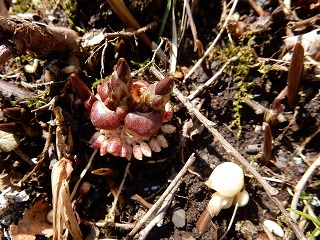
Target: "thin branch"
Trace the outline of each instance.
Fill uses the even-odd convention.
[[[119,197],[126,179],[127,175],[128,174],[131,163],[132,162],[128,162],[127,166],[126,166],[124,174],[120,185],[118,190],[111,207],[107,216],[108,217],[114,220],[114,212],[116,208]]]
[[[193,38],[194,42],[194,51],[198,50],[197,49],[196,40],[198,39],[197,35],[197,31],[193,18],[192,13],[190,7],[189,1],[187,1],[185,2],[186,6],[186,10],[189,20],[189,22]]]
[[[98,149],[95,149],[90,158],[85,168],[81,173],[79,178],[73,189],[72,193],[71,194],[71,199],[73,199],[80,184],[80,183],[87,172],[91,166],[92,163],[95,156],[98,151]]]
[[[263,16],[265,15],[264,11],[260,6],[256,4],[254,0],[247,0],[250,5],[259,16]]]
[[[317,130],[304,140],[302,144],[295,150],[294,155],[295,156],[297,156],[301,154],[307,144],[320,132],[320,126]]]
[[[238,1],[239,0],[235,0],[225,21],[219,33],[216,37],[212,44],[211,45],[206,51],[202,57],[202,58],[198,60],[196,64],[190,70],[186,76],[185,75],[184,81],[186,81],[196,69],[200,66],[203,61],[209,54],[215,46],[222,35],[225,29],[229,22],[229,20],[233,14],[237,5]]]
[[[179,182],[182,176],[187,172],[188,168],[192,165],[195,160],[195,154],[193,153],[183,167],[170,184],[166,190],[157,201],[149,210],[144,216],[136,225],[128,235],[127,238],[133,238],[138,231],[140,230],[143,225],[160,207],[160,206],[165,199]]]
[[[302,192],[307,182],[312,176],[316,170],[320,165],[320,154],[317,158],[304,174],[299,181],[296,186],[294,195],[292,199],[291,205],[291,209],[297,209],[298,202]],[[293,212],[290,213],[290,214],[293,219],[297,219],[298,215]]]
[[[103,36],[107,39],[116,38],[116,37],[123,38],[129,38],[134,37],[139,34],[144,33],[156,27],[159,24],[155,21],[147,25],[136,30],[127,32],[128,31],[122,31],[110,33],[107,33]]]
[[[187,97],[188,100],[192,100],[193,99],[203,91],[214,83],[214,82],[223,72],[226,67],[231,63],[239,59],[238,58],[237,56],[236,56],[229,59],[228,60],[215,74],[215,75],[210,78],[206,83],[200,86]]]
[[[176,1],[174,0],[172,7],[172,46],[171,59],[170,72],[173,73],[176,71],[177,60],[178,50],[177,41],[178,43],[177,36],[177,32],[175,16],[175,7]]]
[[[174,195],[179,186],[182,181],[180,180],[170,193],[165,199],[161,207],[157,213],[157,214],[150,222],[139,234],[139,240],[143,240],[146,239],[149,233],[153,228],[156,225],[160,226],[158,224],[163,222],[163,220],[164,216],[174,197]]]

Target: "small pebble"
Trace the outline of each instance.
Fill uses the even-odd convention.
[[[262,134],[262,126],[260,125],[256,125],[255,130],[254,128],[255,133],[260,134]]]
[[[277,161],[275,163],[276,166],[281,169],[282,168],[283,168],[287,166],[287,162],[288,162],[287,158],[283,157],[284,156],[279,156],[277,159]]]
[[[263,223],[266,228],[272,233],[276,234],[277,236],[282,237],[284,236],[284,232],[282,228],[275,222],[270,220],[265,220]]]
[[[247,154],[251,154],[253,155],[257,154],[262,151],[262,149],[261,144],[251,144],[253,145],[249,145],[245,147],[245,151]]]
[[[294,157],[294,159],[293,159],[295,164],[300,165],[298,164],[302,164],[303,161],[301,157]]]
[[[184,210],[180,208],[178,208],[174,210],[172,214],[172,221],[175,226],[175,227],[180,228],[181,228],[185,227],[186,221],[186,214]]]

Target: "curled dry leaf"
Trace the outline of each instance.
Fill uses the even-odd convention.
[[[11,133],[8,133],[0,130],[0,152],[8,152],[13,150],[18,146],[19,140],[17,136]]]
[[[51,208],[48,203],[41,199],[35,203],[30,209],[25,212],[22,218],[17,225],[10,225],[10,232],[12,239],[17,240],[31,240],[36,239],[36,235],[40,235],[48,237],[51,237],[53,233],[52,224],[48,223],[46,219],[47,214]]]
[[[53,212],[53,227],[54,231],[53,235],[53,239],[61,239],[63,232],[65,225],[74,239],[82,239],[82,235],[78,224],[76,218],[75,214],[72,208],[71,198],[70,196],[68,183],[73,170],[71,161],[65,158],[63,158],[54,164],[52,171],[51,179],[53,198],[52,196]]]

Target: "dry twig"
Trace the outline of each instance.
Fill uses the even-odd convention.
[[[195,158],[194,153],[193,153],[185,164],[184,166],[176,176],[167,188],[166,190],[160,197],[157,201],[149,210],[144,216],[136,225],[128,235],[127,237],[130,238],[134,237],[137,232],[138,234],[138,232],[146,221],[160,208],[160,206],[165,199],[175,187],[179,182],[182,176],[187,172],[188,168],[192,165],[195,160]]]
[[[95,149],[90,158],[88,162],[86,167],[83,170],[80,175],[78,180],[75,185],[71,194],[71,199],[73,199],[82,180],[85,175],[91,166],[92,163],[95,156],[98,151],[98,149]]]
[[[265,13],[262,8],[258,5],[256,4],[254,0],[247,0],[250,5],[259,16],[264,16],[265,14]]]
[[[294,195],[292,199],[291,205],[291,209],[297,209],[298,202],[302,192],[307,182],[312,176],[316,170],[320,165],[320,155],[318,155],[318,156],[311,166],[308,169],[301,178],[295,187]],[[290,215],[293,219],[297,219],[298,217],[298,215],[293,212],[291,212]]]
[[[220,38],[222,35],[225,29],[228,24],[229,20],[234,12],[236,7],[238,3],[238,0],[235,0],[225,21],[219,33],[216,37],[212,44],[210,46],[206,51],[202,57],[202,58],[198,60],[196,64],[190,70],[186,76],[185,75],[184,81],[186,81],[201,64],[204,60],[209,54],[217,43]]]
[[[174,197],[174,195],[179,186],[182,181],[180,180],[175,186],[167,197],[165,198],[161,207],[157,213],[157,214],[150,222],[139,234],[139,240],[143,240],[146,239],[149,233],[153,228],[156,225],[158,225],[163,222],[163,220],[164,216]]]
[[[187,97],[188,100],[192,100],[193,99],[203,91],[207,88],[211,86],[214,82],[223,72],[226,67],[233,62],[238,60],[238,57],[236,56],[231,58],[230,58],[209,80],[204,84],[200,86]]]

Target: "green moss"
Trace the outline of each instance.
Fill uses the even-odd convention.
[[[37,109],[47,104],[50,100],[50,99],[48,96],[49,90],[45,90],[47,91],[42,91],[37,94],[39,95],[31,95],[27,97],[22,99],[18,99],[15,101],[13,101],[11,102],[12,106],[26,105],[32,110]]]
[[[64,10],[68,17],[68,22],[69,26],[74,27],[76,27],[76,24],[74,23],[76,19],[76,11],[77,1],[75,0],[66,0],[64,4]]]
[[[38,4],[31,0],[17,0],[16,3],[12,4],[11,6],[11,10],[13,14],[23,13],[28,12],[33,12],[38,9]]]
[[[237,137],[240,137],[242,130],[241,117],[244,100],[246,98],[252,98],[249,92],[249,90],[253,83],[249,81],[248,77],[251,69],[254,64],[256,64],[250,45],[250,40],[247,45],[243,46],[235,46],[231,45],[221,51],[217,57],[215,57],[217,61],[225,62],[231,58],[236,56],[238,57],[238,61],[229,67],[227,71],[231,71],[232,76],[233,74],[233,79],[234,83],[237,88],[237,91],[234,96],[233,107],[233,120],[230,127],[237,127]]]

